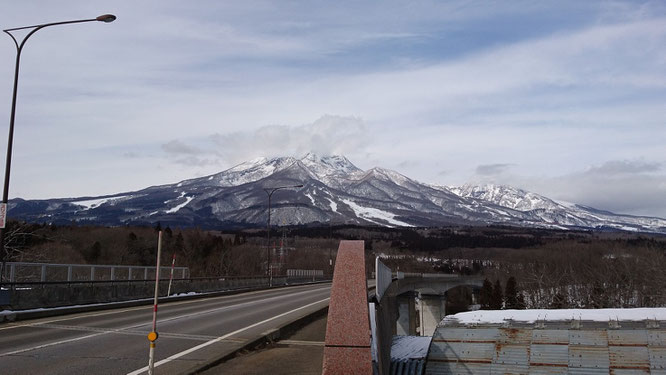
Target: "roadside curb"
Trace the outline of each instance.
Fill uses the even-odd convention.
[[[209,360],[193,367],[178,375],[195,375],[207,370],[231,359],[241,354],[242,352],[256,350],[278,340],[283,337],[293,333],[304,326],[321,317],[327,315],[328,311],[328,306],[327,306],[316,311],[303,314],[297,319],[265,333],[254,339],[249,340],[240,347],[230,352]]]
[[[146,305],[152,305],[154,301],[152,297],[139,300],[103,303],[91,305],[83,305],[71,307],[53,308],[54,309],[31,311],[17,311],[6,314],[0,314],[0,324],[17,321],[71,314],[104,310],[108,310]],[[320,281],[307,283],[285,285],[269,287],[269,286],[254,288],[243,288],[190,295],[186,295],[169,297],[159,297],[159,303],[162,304],[174,301],[178,301],[238,294],[246,292],[285,288],[298,286],[327,283],[331,281]]]

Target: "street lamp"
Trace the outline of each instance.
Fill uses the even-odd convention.
[[[2,30],[11,37],[15,44],[16,48],[16,58],[12,102],[8,141],[3,195],[2,202],[0,206],[0,212],[3,216],[0,226],[0,258],[1,262],[0,269],[0,282],[4,276],[5,254],[5,230],[9,185],[11,162],[13,139],[15,116],[17,93],[19,70],[21,53],[26,42],[34,33],[43,28],[51,26],[80,23],[97,21],[107,23],[113,22],[117,16],[110,14],[105,14],[95,18],[57,22],[14,28]],[[19,43],[11,32],[19,30],[26,30],[32,29]]]
[[[266,249],[267,257],[267,274],[270,279],[269,284],[272,284],[271,264],[270,249],[270,231],[271,209],[271,198],[273,194],[278,190],[292,188],[299,188],[304,186],[302,185],[291,185],[287,186],[281,186],[277,187],[263,188],[264,192],[268,195],[268,208],[267,231],[267,251]]]

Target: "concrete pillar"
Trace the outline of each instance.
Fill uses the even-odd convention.
[[[421,336],[432,336],[437,326],[445,315],[445,305],[446,301],[444,296],[421,295],[419,299],[420,315],[420,331]]]
[[[413,335],[418,335],[417,330],[417,325],[418,317],[416,307],[416,296],[412,294],[411,297],[408,302],[409,302],[409,310],[410,314],[409,323],[409,334],[415,336]]]
[[[396,324],[396,335],[409,335],[409,303],[407,298],[401,297],[398,300],[398,318]]]
[[[396,335],[418,335],[416,328],[419,319],[419,315],[417,315],[416,306],[416,296],[411,292],[400,295],[397,299],[398,311],[398,317],[396,320]]]

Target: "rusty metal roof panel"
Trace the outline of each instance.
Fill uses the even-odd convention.
[[[539,344],[532,344],[530,348],[530,366],[535,367],[545,366],[550,367],[568,367],[569,359],[569,349],[567,345]]]
[[[607,331],[602,329],[596,330],[584,330],[569,330],[569,344],[579,346],[602,346],[606,347],[608,343]]]
[[[452,362],[466,362],[491,363],[495,350],[495,344],[491,343],[477,343],[455,342],[441,342],[433,340],[428,356],[428,360],[435,359],[433,360]]]
[[[664,371],[664,374],[666,375],[666,346],[662,347],[648,347],[649,358],[650,362],[650,367],[653,375],[656,371]]]
[[[649,369],[611,369],[609,374],[616,375],[650,375],[651,373]]]
[[[609,350],[610,368],[620,370],[624,369],[641,370],[648,370],[650,367],[650,363],[649,354],[647,346],[609,346]]]
[[[529,362],[529,345],[515,345],[498,343],[495,347],[495,351],[493,359],[493,363],[499,365],[520,365],[526,367]]]
[[[501,375],[510,374],[523,375],[521,374],[528,375],[529,373],[529,366],[525,365],[512,365],[492,364],[490,375]]]
[[[619,330],[608,330],[607,333],[608,341],[608,345],[617,346],[647,346],[648,337],[647,336],[647,331],[644,329],[631,329],[623,330],[617,329]]]
[[[499,343],[516,344],[522,344],[529,345],[532,340],[532,336],[533,336],[531,328],[503,328],[499,330],[499,336],[497,340]]]
[[[569,346],[569,364],[570,370],[586,369],[592,371],[592,370],[603,369],[608,373],[610,370],[609,352],[608,347],[594,346]]]
[[[610,373],[610,369],[608,368],[575,368],[569,367],[567,373],[571,375],[609,375]]]
[[[569,331],[562,329],[533,329],[532,332],[532,344],[554,344],[569,345]]]
[[[491,374],[491,363],[467,363],[445,362],[440,362],[428,360],[425,375],[459,375],[482,374]]]
[[[451,328],[445,327],[436,330],[436,334],[434,336],[434,341],[440,339],[444,339],[448,341],[475,342],[495,342],[497,339],[500,333],[498,328]]]
[[[651,329],[647,330],[648,341],[648,345],[653,346],[657,346],[666,347],[666,329]]]
[[[537,366],[531,365],[529,368],[529,375],[552,375],[565,374],[569,374],[568,366]]]
[[[576,327],[570,324],[550,325],[500,324],[477,325],[465,328],[458,326],[439,326],[428,357],[426,373],[431,374],[579,374],[601,374],[624,375],[645,374],[666,375],[666,331],[664,322],[650,326],[643,322],[618,322],[614,325],[603,322],[580,321]]]

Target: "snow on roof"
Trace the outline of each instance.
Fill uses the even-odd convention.
[[[422,359],[428,355],[428,351],[432,338],[431,336],[394,336],[392,341],[391,352],[391,359],[394,360]]]
[[[522,310],[480,310],[460,313],[448,316],[442,320],[441,325],[453,323],[464,324],[482,324],[503,323],[510,320],[531,323],[538,321],[555,321],[578,320],[607,322],[612,320],[627,321],[660,320],[666,320],[666,308],[614,308],[612,309],[544,309]]]

